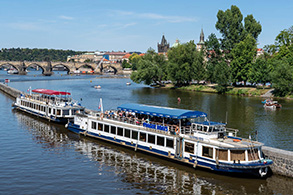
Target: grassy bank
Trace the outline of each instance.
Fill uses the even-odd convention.
[[[227,92],[225,93],[228,94],[234,95],[251,96],[260,96],[264,94],[270,90],[272,88],[264,88],[266,89],[251,87],[229,87]],[[181,90],[194,91],[201,92],[214,93],[218,93],[214,87],[215,86],[199,85],[192,85],[188,86],[185,86],[177,88],[177,89]],[[169,85],[165,87],[167,88],[171,88],[175,86],[173,86]]]

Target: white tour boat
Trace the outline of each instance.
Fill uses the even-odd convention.
[[[12,106],[17,109],[52,121],[60,123],[67,123],[74,118],[75,114],[84,110],[84,108],[77,102],[71,99],[69,92],[65,92],[45,89],[32,89],[33,95],[30,91],[30,94],[20,94],[20,96],[16,98],[16,102]]]
[[[119,106],[116,111],[97,112],[93,111],[89,113],[79,113],[74,117],[74,121],[65,125],[71,131],[85,136],[89,136],[121,145],[162,157],[178,162],[190,165],[195,168],[200,167],[219,172],[233,173],[255,175],[261,177],[267,176],[268,168],[273,162],[263,156],[261,148],[263,144],[259,142],[248,139],[237,137],[236,133],[238,130],[226,128],[226,124],[222,123],[208,121],[206,112],[178,109],[129,103]]]

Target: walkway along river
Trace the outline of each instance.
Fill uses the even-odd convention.
[[[27,192],[41,193],[48,191],[55,193],[101,193],[106,190],[110,193],[179,193],[184,194],[188,193],[203,194],[221,193],[226,194],[291,194],[293,188],[292,179],[275,175],[265,180],[254,180],[242,178],[233,178],[195,170],[125,149],[90,139],[80,138],[76,135],[70,133],[62,126],[50,123],[19,112],[12,112],[11,107],[13,99],[1,94],[0,99],[2,124],[4,133],[1,139],[2,147],[0,165],[5,168],[0,177],[0,190],[12,193]],[[206,95],[197,97],[191,93],[180,93],[166,90],[160,91],[143,86],[134,84],[130,86],[126,86],[127,79],[90,79],[81,79],[77,80],[26,82],[14,82],[8,84],[25,92],[29,87],[36,88],[46,88],[69,91],[74,95],[74,99],[83,99],[83,105],[91,109],[97,109],[100,97],[102,97],[105,109],[114,108],[122,103],[133,102],[200,110],[207,112],[215,120],[225,121],[226,112],[216,114],[213,110],[205,109],[214,104],[212,100],[216,95]],[[228,126],[239,128],[242,137],[258,130],[258,139],[270,146],[293,150],[291,144],[285,140],[293,138],[290,134],[278,143],[273,140],[281,138],[269,128],[266,129],[264,140],[259,126],[247,128],[244,124],[244,129],[229,125],[238,123],[230,120],[233,116],[229,105],[222,101],[220,107],[226,107],[228,111]],[[264,111],[270,119],[274,119],[270,114],[276,114],[281,112],[269,112],[260,108],[256,110],[255,120],[261,120],[265,115],[259,115],[260,111]],[[234,98],[250,107],[255,102],[259,103],[260,99]],[[241,124],[248,121],[251,114],[248,110],[242,120]],[[101,85],[101,89],[97,90],[92,87],[97,84]],[[287,118],[283,116],[283,122],[291,128],[290,123],[286,123]],[[177,103],[178,94],[182,100],[180,106]],[[279,128],[283,135],[286,128]],[[266,124],[265,126],[276,125],[274,120],[270,125]],[[244,111],[240,104],[237,109]],[[234,102],[233,97],[230,103]],[[8,188],[8,182],[11,184]]]

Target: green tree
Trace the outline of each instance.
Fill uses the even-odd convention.
[[[228,65],[227,67],[227,63],[223,61],[219,61],[219,62],[215,67],[214,76],[215,74],[215,79],[218,85],[216,86],[216,90],[220,93],[225,93],[227,90],[228,85],[229,87],[230,77],[230,68]]]
[[[131,68],[132,66],[124,59],[122,62],[122,67],[125,68]]]
[[[242,41],[247,37],[247,34],[251,34],[256,41],[258,37],[261,32],[262,28],[261,27],[260,22],[258,22],[254,19],[253,15],[248,15],[244,20],[244,27],[242,21],[243,20],[243,16],[240,10],[237,6],[233,5],[232,4],[231,9],[227,9],[226,11],[219,10],[217,14],[217,16],[216,29],[219,30],[222,35],[221,44],[221,48],[226,52],[225,57],[230,61],[232,57],[229,52],[232,51],[235,46]]]
[[[249,73],[252,67],[252,64],[254,59],[256,55],[257,48],[255,39],[253,38],[251,34],[248,34],[246,38],[235,46],[235,47],[231,52],[232,60],[230,65],[231,67],[232,81],[235,86],[236,82],[244,81],[244,85],[245,85],[249,78]]]
[[[252,63],[252,66],[249,72],[249,82],[254,83],[259,83],[263,84],[263,88],[264,87],[266,83],[271,81],[270,76],[271,68],[268,63],[267,60],[264,55],[260,56],[261,57],[256,58],[255,62]]]
[[[189,84],[193,79],[198,81],[204,79],[205,77],[206,70],[204,66],[203,59],[203,54],[202,50],[201,52],[196,50],[196,46],[194,43],[194,41],[190,41],[190,42],[183,44],[177,46],[177,47],[173,48],[168,51],[168,76],[172,81],[176,83],[177,86],[180,86]]]
[[[258,37],[262,30],[262,26],[261,26],[260,22],[258,22],[254,19],[253,15],[247,15],[247,18],[246,16],[244,20],[245,28],[246,32],[251,34],[256,41]]]
[[[293,67],[289,65],[290,64],[286,61],[280,60],[276,60],[275,63],[279,65],[276,66],[276,68],[272,73],[271,75],[273,83],[273,87],[275,88],[275,95],[280,96],[284,96],[292,94],[293,88]]]
[[[161,81],[166,77],[164,71],[165,66],[166,68],[166,61],[165,56],[157,54],[153,49],[149,49],[143,57],[140,57],[137,63],[137,71],[134,71],[131,75],[131,80],[137,83],[141,83],[142,82],[147,85],[153,84],[157,84],[161,85]]]
[[[132,53],[130,57],[129,58],[129,63],[131,64],[132,68],[132,70],[137,70],[138,63],[141,57],[141,56],[136,53]]]

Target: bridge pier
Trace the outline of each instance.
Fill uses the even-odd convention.
[[[25,71],[18,71],[18,74],[21,75],[26,75],[28,73]]]
[[[45,76],[50,76],[54,74],[54,72],[52,71],[44,71],[42,74]]]

